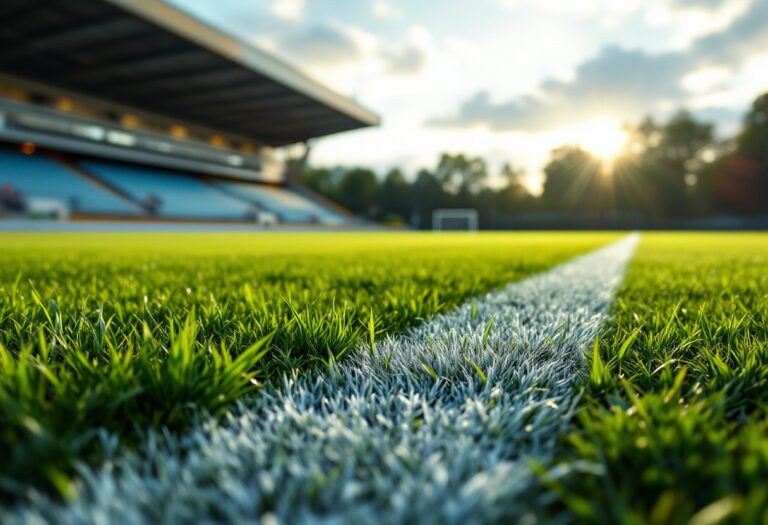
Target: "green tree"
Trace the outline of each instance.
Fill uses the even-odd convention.
[[[736,140],[738,154],[745,157],[759,162],[768,168],[768,92],[755,99],[750,110],[745,117],[743,128]]]
[[[707,151],[715,146],[713,127],[710,123],[697,121],[688,111],[679,111],[661,126],[648,116],[635,129],[631,139],[630,153],[617,161],[613,181],[617,210],[642,212],[648,216],[665,219],[688,217],[705,213],[711,209],[711,193],[701,181],[706,163],[703,159]]]
[[[437,167],[435,171],[435,175],[442,185],[443,189],[447,192],[455,195],[460,194],[478,194],[486,182],[488,175],[488,170],[485,162],[482,158],[476,157],[472,157],[461,154],[454,155],[443,153],[440,158]]]
[[[595,206],[603,191],[595,193],[596,187],[599,183],[602,175],[602,168],[600,162],[591,155],[577,146],[564,146],[553,150],[550,161],[544,169],[545,177],[541,199],[545,209],[552,211],[564,211],[568,212],[585,211],[597,211]]]
[[[332,170],[325,168],[309,168],[304,170],[301,176],[301,182],[309,188],[328,198],[332,199],[336,198],[337,186],[337,178]]]
[[[708,167],[707,171],[708,181],[720,210],[731,213],[765,213],[768,202],[768,92],[756,98],[745,117],[742,129],[734,141],[734,151],[726,155]]]
[[[370,217],[374,216],[377,211],[373,209],[378,189],[379,183],[375,173],[371,170],[366,168],[352,168],[345,172],[342,176],[338,186],[338,201],[341,205],[358,214]]]
[[[688,111],[679,111],[661,129],[661,137],[658,143],[651,146],[643,153],[647,171],[646,176],[650,183],[654,185],[658,200],[665,215],[669,217],[689,216],[698,205],[696,201],[705,196],[694,188],[701,163],[697,160],[702,151],[714,144],[713,126],[708,123],[698,122]]]
[[[513,167],[510,163],[505,163],[502,167],[499,175],[505,187],[512,186],[521,186],[526,172],[522,169]]]
[[[435,175],[426,169],[423,169],[418,172],[412,187],[412,191],[414,207],[414,213],[416,221],[415,226],[422,229],[429,229],[431,226],[431,217],[433,210],[445,204],[445,194],[440,181]]]
[[[503,184],[502,188],[497,191],[495,195],[499,211],[506,214],[530,211],[532,208],[533,198],[529,191],[523,183],[525,171],[518,168],[514,168],[511,164],[507,163],[502,166],[500,174]]]
[[[377,197],[377,203],[380,210],[380,217],[385,218],[390,221],[396,218],[403,222],[409,222],[412,211],[411,186],[406,179],[404,173],[398,168],[394,168],[387,173],[379,189],[379,193]]]
[[[698,152],[711,145],[714,140],[712,124],[699,122],[688,111],[680,111],[672,117],[662,129],[661,139],[658,145],[651,148],[651,151],[660,154],[661,158],[684,171],[686,162],[694,158]]]

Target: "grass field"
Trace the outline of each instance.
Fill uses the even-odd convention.
[[[578,427],[567,439],[558,471],[563,477],[548,476],[560,505],[583,523],[687,523],[693,518],[693,523],[768,523],[768,419],[768,234],[651,234],[645,233],[617,301],[615,315],[593,355]]]
[[[304,370],[340,359],[362,340],[396,332],[502,284],[537,272],[618,237],[611,234],[424,235],[190,234],[85,234],[71,235],[22,234],[2,236],[0,262],[0,457],[0,488],[6,497],[21,494],[31,485],[67,493],[74,460],[99,461],[104,430],[130,446],[149,428],[165,427],[176,433],[185,430],[200,411],[219,413],[237,399],[258,392],[259,385],[288,370]]]
[[[33,487],[69,497],[75,461],[99,465],[107,435],[118,437],[123,451],[139,448],[149,430],[162,428],[183,437],[205,413],[224,414],[239,399],[257,399],[270,384],[279,397],[281,377],[323,373],[335,362],[345,362],[360,348],[381,351],[386,335],[397,334],[509,282],[521,280],[623,237],[619,234],[518,233],[465,235],[391,234],[281,234],[3,235],[0,270],[0,487],[5,501],[17,501]],[[434,358],[402,365],[406,383],[422,388],[431,406],[465,406],[451,431],[463,448],[482,443],[496,451],[493,439],[525,443],[523,450],[540,450],[537,425],[559,434],[545,437],[554,449],[530,465],[538,477],[526,499],[540,521],[591,523],[765,523],[768,518],[768,422],[768,234],[644,233],[616,296],[584,294],[585,303],[614,305],[593,346],[574,335],[570,343],[562,325],[542,324],[548,310],[593,276],[598,284],[604,269],[586,264],[542,280],[529,304],[503,294],[465,310],[468,320],[483,318],[476,338],[446,339]],[[573,401],[542,399],[536,405],[557,407],[558,422],[548,421],[538,407],[534,422],[511,420],[498,407],[515,411],[514,395],[549,390],[534,371],[554,365],[573,367],[574,379],[557,391]],[[360,443],[360,458],[383,446],[373,427],[389,428],[376,412],[361,419],[359,433],[375,441]],[[421,467],[402,459],[412,476],[440,474],[440,454],[432,453]],[[312,499],[339,474],[321,461],[322,483],[310,480]],[[316,448],[307,441],[295,457],[330,454],[332,466],[331,442]],[[524,334],[529,325],[549,326],[544,347]],[[413,432],[425,433],[428,426],[420,414],[403,438],[416,450]],[[560,352],[585,353],[584,366],[559,358]],[[480,523],[498,521],[498,515],[480,510],[473,518]],[[248,424],[249,433],[259,433],[263,406]],[[363,360],[362,373],[388,373],[390,361],[380,370]],[[523,367],[535,375],[507,375],[502,366]],[[487,427],[492,436],[463,428],[468,420]],[[485,486],[472,474],[475,467],[465,467],[470,487]],[[584,319],[598,319],[576,301],[572,301]],[[453,352],[461,367],[445,359],[438,352]],[[327,385],[344,385],[335,369]],[[433,352],[432,331],[422,352]],[[507,474],[486,487],[502,487]],[[339,433],[336,418],[326,432]]]

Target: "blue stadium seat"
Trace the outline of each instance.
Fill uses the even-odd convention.
[[[299,194],[287,189],[269,186],[245,183],[217,183],[218,187],[231,194],[255,204],[267,211],[275,213],[285,222],[297,222],[301,223],[316,222],[327,224],[338,224],[348,222],[346,218],[339,214],[318,204]]]
[[[253,216],[253,205],[225,194],[196,178],[188,175],[147,168],[93,161],[81,161],[81,166],[89,172],[132,196],[139,202],[145,202],[153,196],[159,199],[157,213],[160,217],[213,220],[217,219],[228,220],[243,220]]]
[[[111,215],[137,215],[140,209],[106,189],[82,177],[55,161],[42,155],[24,155],[17,152],[0,150],[0,188],[7,186],[21,193],[22,199],[35,198],[44,198],[58,201],[69,208],[70,212],[75,213]]]

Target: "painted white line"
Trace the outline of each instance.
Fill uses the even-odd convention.
[[[567,428],[575,399],[572,384],[588,347],[601,328],[638,239],[636,235],[494,293],[445,315],[441,315],[406,334],[377,342],[373,357],[366,347],[320,377],[289,380],[235,410],[222,424],[211,422],[181,440],[166,439],[151,442],[144,453],[95,470],[84,469],[81,496],[68,506],[52,505],[42,499],[15,514],[16,522],[51,521],[58,523],[196,523],[221,522],[304,523],[489,523],[521,520],[529,506],[522,496],[533,480],[525,458],[546,459],[558,435]]]

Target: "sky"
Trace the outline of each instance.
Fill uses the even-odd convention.
[[[412,176],[420,167],[434,167],[441,152],[465,153],[484,157],[495,174],[504,162],[525,170],[527,183],[535,191],[540,187],[542,170],[552,149],[562,144],[581,144],[587,149],[616,139],[624,124],[636,123],[647,114],[662,120],[682,107],[715,124],[720,137],[734,133],[753,98],[768,90],[768,0],[171,0],[176,5],[207,22],[280,57],[340,93],[351,97],[383,117],[381,126],[318,139],[313,145],[311,163],[316,166],[356,165],[372,167],[380,173],[399,166]]]

